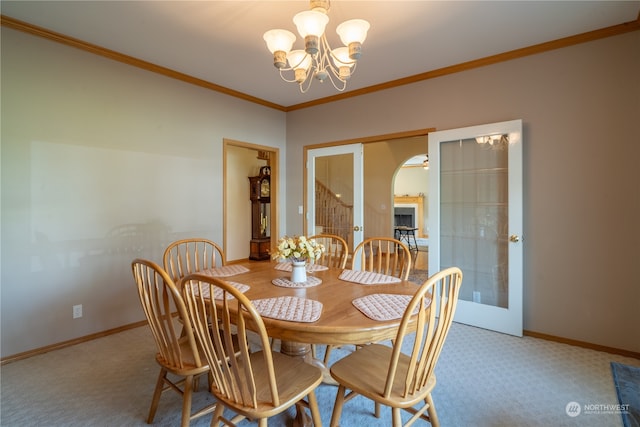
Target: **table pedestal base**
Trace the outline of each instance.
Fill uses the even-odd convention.
[[[312,357],[311,345],[307,344],[288,341],[281,341],[281,345],[280,352],[289,356],[301,358],[306,362],[321,369],[323,377],[323,384],[337,385],[337,383],[331,376],[328,368],[322,361]],[[305,410],[304,406],[296,403],[297,414],[294,423],[294,427],[311,427],[313,423],[310,417]]]

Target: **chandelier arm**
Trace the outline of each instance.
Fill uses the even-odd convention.
[[[321,41],[322,49],[321,48],[322,54],[321,63],[327,65],[322,67],[324,69],[329,68],[334,74],[338,71],[335,68],[333,63],[330,58],[333,57],[331,48],[326,37],[326,33],[322,35]]]
[[[347,81],[347,79],[344,79],[340,77],[340,75],[339,71],[334,68],[336,67],[332,67],[330,68],[332,72],[332,73],[335,77],[346,85]],[[349,77],[353,76],[355,72],[357,66],[357,62],[354,62],[354,64],[352,68],[350,69],[350,73]]]
[[[293,65],[290,64],[290,70],[294,70],[304,63],[307,58],[307,57],[311,56],[313,62],[313,57],[315,56],[308,54],[310,53],[306,53],[305,56],[301,57],[300,61],[297,64]]]
[[[321,69],[321,65],[323,62],[324,52],[322,48],[320,48],[318,53],[312,55],[312,65],[310,68],[314,73]]]
[[[339,76],[335,75],[335,72],[332,68],[331,73],[328,73],[328,76],[329,80],[335,89],[340,92],[343,92],[346,88],[347,81],[346,80],[342,80]],[[332,74],[336,77],[336,79],[342,82],[342,87],[339,87],[334,80],[334,78]]]
[[[311,73],[309,73],[308,72],[307,77],[303,82],[299,83],[299,87],[302,94],[306,93],[310,88],[313,80],[311,77]],[[304,85],[306,82],[307,84],[306,88],[304,88]]]
[[[347,62],[344,61],[334,55],[333,50],[332,50],[329,48],[328,50],[331,57],[332,58],[333,58],[339,62],[341,62],[345,64],[353,65],[354,68],[357,63],[357,60],[351,60]]]
[[[316,67],[316,73],[319,71],[323,71],[328,79],[336,90],[340,92],[344,91],[346,88],[346,81],[339,77],[339,69],[338,71],[331,60],[332,55],[332,51],[325,34],[323,34],[320,40],[320,52],[316,55],[318,56],[317,60],[314,64]],[[341,87],[337,84],[335,78],[342,83]]]
[[[292,68],[288,68],[286,69],[281,69],[279,70],[281,79],[286,82],[289,83],[294,83],[296,82],[295,78],[291,79],[291,80],[286,77],[283,73],[283,71],[293,71],[293,69]]]
[[[342,78],[339,70],[331,59],[334,59],[338,62],[346,64],[354,64],[350,68],[349,78],[353,75],[357,64],[357,60],[353,60],[348,62],[342,61],[337,57],[334,54],[324,33],[321,40],[323,51],[323,63],[327,64],[325,71],[328,67],[329,72],[327,74],[334,88],[340,92],[343,92],[346,88],[348,79]],[[336,80],[341,83],[341,85],[337,84]]]

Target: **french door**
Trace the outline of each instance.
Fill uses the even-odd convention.
[[[363,151],[362,144],[351,144],[307,150],[307,154],[306,225],[306,235],[323,234],[335,234],[345,239],[349,246],[349,253],[353,252],[354,247],[363,240]]]
[[[429,219],[430,227],[429,270],[433,272],[451,266],[459,266],[463,272],[463,280],[454,321],[522,337],[523,273],[522,162],[522,120],[510,121],[429,133],[430,186],[429,191]]]

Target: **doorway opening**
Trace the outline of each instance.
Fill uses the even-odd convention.
[[[223,139],[223,246],[226,258],[229,262],[249,259],[252,236],[252,209],[249,177],[260,175],[260,170],[266,166],[270,167],[270,203],[264,205],[268,207],[268,212],[263,212],[269,223],[264,225],[270,230],[270,241],[264,243],[271,248],[275,246],[279,232],[278,226],[279,222],[278,215],[279,149],[271,147],[226,139]]]
[[[394,218],[395,195],[394,183],[398,172],[407,160],[416,156],[424,155],[428,148],[428,134],[435,129],[424,129],[416,131],[376,137],[325,144],[312,145],[304,147],[304,165],[309,164],[309,150],[338,148],[342,146],[352,145],[361,143],[363,156],[363,199],[362,208],[364,212],[362,227],[364,238],[381,236],[388,237],[395,237]],[[310,184],[305,173],[304,199],[308,213],[311,206],[309,201]],[[308,231],[314,224],[309,224],[307,215],[305,215],[303,229]],[[424,256],[426,266],[428,257],[426,252],[419,254]]]
[[[428,155],[425,152],[412,156],[399,166],[394,177],[394,231],[399,228],[407,228],[411,230],[403,233],[410,233],[415,239],[412,253],[414,257],[414,269],[428,271],[428,204],[429,174],[428,163],[424,163]]]

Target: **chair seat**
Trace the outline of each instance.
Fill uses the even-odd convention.
[[[390,405],[403,408],[408,408],[423,400],[425,395],[430,392],[436,385],[435,374],[429,379],[426,387],[419,394],[404,396],[404,382],[409,365],[410,358],[404,354],[400,354],[397,371],[390,396],[388,400],[382,398],[384,391],[393,348],[379,344],[370,344],[341,359],[332,365],[330,369],[331,375],[336,381],[359,394],[386,405]]]
[[[278,352],[272,352],[276,382],[280,400],[280,405],[276,409],[271,403],[271,396],[268,385],[269,377],[266,371],[254,372],[255,383],[257,391],[258,407],[250,412],[243,407],[216,394],[214,388],[213,392],[216,397],[237,412],[244,415],[259,418],[267,418],[281,412],[281,408],[290,406],[299,401],[322,382],[322,372],[318,368],[306,363],[301,359],[288,356]],[[251,353],[252,366],[260,366],[263,358],[262,351]]]
[[[156,362],[173,374],[184,376],[189,375],[197,375],[209,371],[209,366],[207,363],[200,367],[196,362],[193,354],[191,351],[190,343],[186,340],[183,339],[180,343],[182,362],[182,367],[179,367],[164,359],[160,353],[156,353]],[[200,360],[206,360],[204,354],[200,351]],[[202,362],[200,362],[201,366]]]

